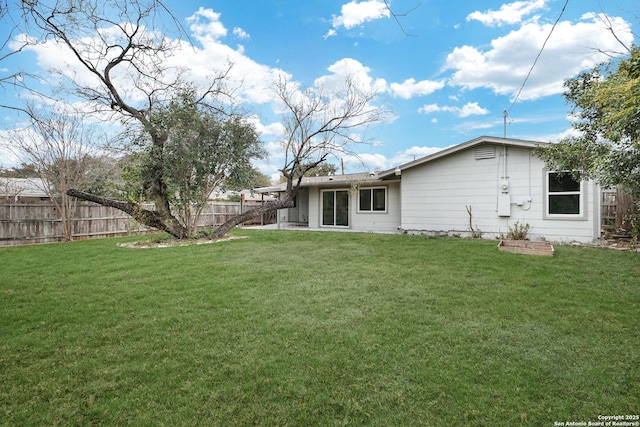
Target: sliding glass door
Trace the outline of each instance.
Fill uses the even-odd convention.
[[[322,226],[349,226],[349,194],[348,190],[326,190],[322,192]]]

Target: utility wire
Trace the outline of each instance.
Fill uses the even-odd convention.
[[[552,27],[543,44],[532,65],[517,94],[507,112],[505,112],[505,117],[512,109],[517,101],[523,90],[525,85],[528,80],[542,53],[545,48],[548,41],[557,25],[564,13],[568,4],[569,0],[566,0],[564,5],[558,17]]]

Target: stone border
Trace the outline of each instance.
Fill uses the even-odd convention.
[[[160,242],[142,241],[127,243],[119,243],[115,246],[126,248],[138,249],[157,248],[179,247],[186,246],[199,245],[223,242],[239,239],[247,238],[249,236],[227,236],[220,239],[210,239],[176,240],[169,240]]]

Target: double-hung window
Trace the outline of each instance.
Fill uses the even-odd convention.
[[[584,183],[573,178],[570,173],[549,172],[546,173],[545,192],[545,200],[546,204],[545,213],[547,218],[583,219],[584,215],[585,194],[584,193]]]
[[[385,212],[387,208],[386,205],[386,187],[378,187],[376,188],[365,188],[359,190],[359,197],[358,199],[359,203],[358,208],[359,212]]]

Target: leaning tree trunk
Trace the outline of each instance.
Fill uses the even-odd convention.
[[[298,192],[299,187],[302,180],[302,175],[299,176],[296,183],[294,185],[294,177],[290,174],[286,174],[283,170],[283,175],[287,176],[287,188],[283,199],[270,202],[231,218],[221,225],[210,235],[210,239],[219,239],[225,236],[232,228],[249,220],[257,217],[263,214],[274,210],[293,207],[294,205],[294,200]]]
[[[115,208],[128,214],[137,221],[147,226],[166,232],[179,239],[187,238],[187,231],[171,214],[166,208],[160,211],[152,211],[144,208],[137,204],[119,201],[101,197],[74,189],[69,189],[66,194],[81,200],[90,201],[101,205]]]
[[[230,230],[236,226],[261,215],[274,210],[291,207],[293,206],[293,198],[288,198],[278,201],[268,202],[261,206],[250,210],[233,217],[215,229],[215,231],[210,235],[210,239],[219,239],[225,236]]]

